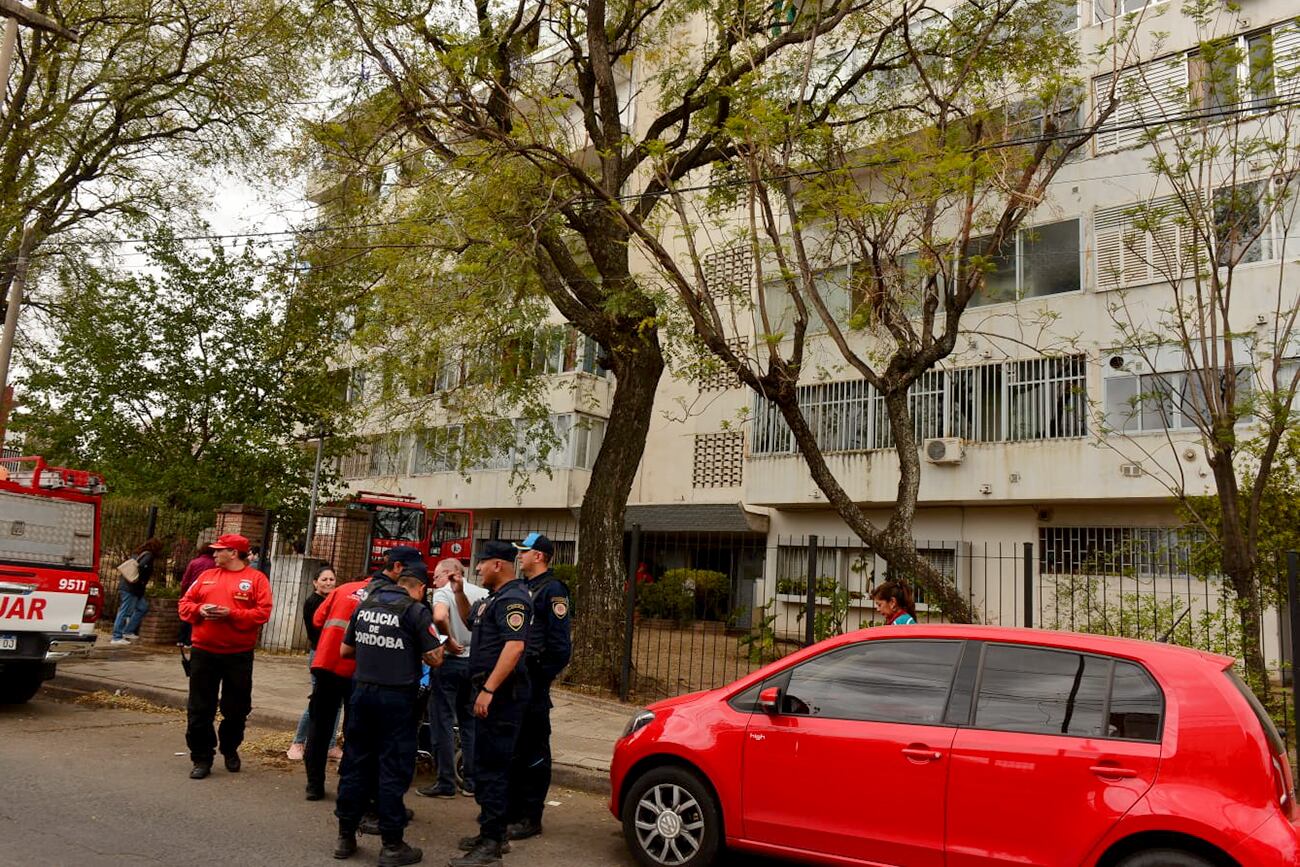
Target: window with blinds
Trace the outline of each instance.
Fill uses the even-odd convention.
[[[1112,97],[1117,101],[1116,109],[1098,130],[1095,140],[1098,153],[1138,146],[1148,141],[1160,126],[1185,116],[1188,108],[1188,67],[1185,55],[1179,54],[1120,71],[1116,80],[1114,73],[1108,73],[1094,79],[1094,99],[1099,111],[1109,104]]]

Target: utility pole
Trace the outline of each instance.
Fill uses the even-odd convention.
[[[0,335],[0,399],[6,402],[0,410],[0,445],[2,445],[7,428],[9,395],[8,386],[9,371],[19,312],[22,301],[30,254],[35,241],[35,232],[30,223],[24,226],[14,267],[9,296],[6,303],[3,331]],[[57,21],[30,8],[17,0],[0,0],[0,12],[6,19],[3,37],[0,41],[0,107],[4,106],[20,22],[29,27],[75,42],[79,40],[77,33],[60,25]]]

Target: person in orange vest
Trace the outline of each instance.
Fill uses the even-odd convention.
[[[223,534],[212,545],[216,567],[201,573],[177,604],[180,618],[193,626],[186,738],[193,764],[190,779],[203,779],[209,775],[218,746],[228,772],[237,773],[242,766],[238,751],[244,736],[246,718],[250,712],[254,650],[261,626],[269,620],[273,598],[267,576],[246,563],[250,542],[240,534]],[[218,733],[213,726],[218,703],[223,717]]]

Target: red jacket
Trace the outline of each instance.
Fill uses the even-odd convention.
[[[356,667],[356,658],[343,659],[340,655],[340,648],[348,625],[355,610],[366,597],[366,587],[371,583],[369,579],[346,583],[336,587],[317,608],[313,620],[315,626],[321,630],[311,667],[315,669],[323,669],[339,677],[352,678]]]
[[[178,612],[181,619],[193,624],[192,643],[195,648],[214,653],[234,653],[252,650],[256,645],[260,627],[269,620],[272,606],[272,596],[269,581],[265,574],[249,566],[233,572],[219,567],[202,572],[178,602]],[[230,608],[230,616],[217,620],[206,620],[200,612],[201,605],[214,604]]]

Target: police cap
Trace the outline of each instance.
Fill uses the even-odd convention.
[[[498,559],[513,562],[517,555],[516,547],[510,543],[498,540],[490,540],[485,542],[478,556],[478,562],[493,559]]]
[[[417,548],[404,545],[391,548],[386,552],[385,564],[390,566],[395,563],[401,563],[407,566],[417,563],[423,563],[423,556]]]

